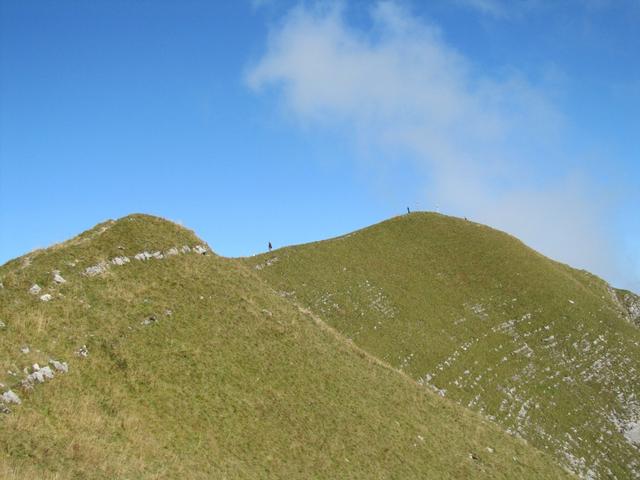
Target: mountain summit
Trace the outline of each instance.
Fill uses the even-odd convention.
[[[363,349],[409,375],[413,380],[498,423],[508,432],[555,456],[560,464],[586,478],[640,478],[640,299],[632,293],[614,289],[597,276],[545,258],[513,237],[480,224],[433,213],[411,213],[336,239],[287,248],[246,260],[273,287],[306,306]]]

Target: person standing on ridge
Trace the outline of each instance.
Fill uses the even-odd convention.
[[[411,208],[407,207],[407,214],[408,214],[412,213],[410,211],[410,209]]]
[[[268,242],[268,248],[270,252],[272,250],[272,246],[271,242]]]

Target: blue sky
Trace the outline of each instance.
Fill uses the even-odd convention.
[[[469,217],[508,231],[549,256],[595,272],[615,284],[640,291],[640,34],[640,4],[634,0],[499,1],[487,0],[368,2],[296,2],[269,0],[239,2],[181,1],[0,1],[0,262],[68,238],[103,220],[139,211],[159,215],[190,226],[221,255],[240,256],[263,251],[268,240],[279,246],[335,236],[403,212],[406,206]]]

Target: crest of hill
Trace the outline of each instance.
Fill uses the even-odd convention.
[[[567,474],[547,456],[521,440],[510,437],[491,422],[417,385],[414,381],[352,344],[311,312],[276,292],[241,261],[214,256],[192,232],[156,217],[136,215],[104,223],[60,245],[32,253],[0,267],[0,408],[0,478],[393,478],[567,478]]]
[[[8,262],[3,266],[9,269],[32,263],[42,257],[49,259],[59,251],[63,251],[66,256],[87,257],[91,260],[100,257],[113,257],[133,252],[161,250],[170,244],[181,245],[204,244],[193,231],[175,223],[160,217],[144,214],[132,214],[116,220],[107,220],[98,224],[92,228],[68,240],[44,249],[38,249]]]
[[[640,478],[640,331],[637,325],[638,297],[630,292],[615,290],[597,276],[545,258],[512,236],[480,224],[433,213],[410,213],[335,239],[281,249],[244,261],[277,290],[307,307],[364,350],[398,368],[423,385],[498,422],[506,430],[555,455],[560,463],[585,478]]]

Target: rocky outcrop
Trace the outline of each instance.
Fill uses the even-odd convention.
[[[84,272],[85,276],[96,276],[101,274],[107,271],[109,265],[105,262],[101,262],[97,264],[86,268]]]
[[[111,263],[114,265],[120,266],[125,265],[125,264],[130,262],[129,258],[125,256],[119,256],[111,259]]]
[[[612,295],[627,318],[630,322],[640,327],[640,297],[631,291],[625,290],[615,289]]]
[[[630,292],[625,292],[622,296],[622,302],[627,311],[629,315],[629,319],[634,323],[640,327],[640,296],[634,294]]]

